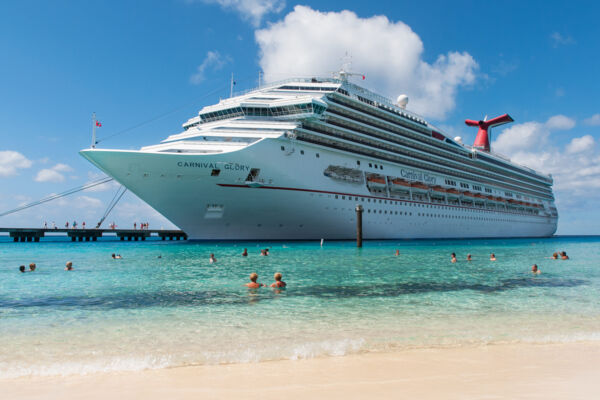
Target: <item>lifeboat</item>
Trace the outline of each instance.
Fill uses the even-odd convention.
[[[409,182],[399,178],[396,178],[391,180],[391,182],[393,186],[399,186],[404,188],[412,186],[411,185]]]
[[[431,188],[433,189],[431,190],[442,193],[446,193],[447,191],[448,190],[440,186],[435,186]]]
[[[467,191],[463,192],[464,197],[465,196],[472,197],[474,198],[478,196],[474,195],[476,194]]]
[[[385,178],[372,176],[371,177],[367,177],[367,181],[370,186],[375,187],[384,187],[386,186],[386,182]]]
[[[412,189],[423,190],[429,190],[429,186],[426,185],[420,182],[412,182],[410,185]]]
[[[457,197],[461,194],[460,193],[458,190],[454,189],[450,188],[452,189],[446,189],[446,193],[450,196]]]
[[[489,195],[485,197],[487,198],[487,199],[492,201],[496,201],[497,199],[493,196]]]
[[[496,197],[495,200],[499,202],[504,202],[505,204],[506,200],[504,198],[500,197]]]
[[[481,194],[478,193],[474,195],[474,197],[482,199],[484,199],[487,197]]]

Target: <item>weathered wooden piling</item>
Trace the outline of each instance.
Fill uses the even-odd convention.
[[[362,206],[363,205],[358,204],[356,207],[356,214],[357,224],[356,228],[357,240],[357,247],[361,248],[362,246],[363,239],[362,224],[362,215],[364,210]]]

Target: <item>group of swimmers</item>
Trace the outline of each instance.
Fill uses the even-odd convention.
[[[255,273],[250,274],[250,282],[244,285],[247,287],[253,289],[268,286],[265,284],[259,283],[257,282],[258,274],[254,272]],[[270,285],[270,287],[275,288],[284,288],[288,285],[282,280],[282,273],[278,272],[274,274],[274,278],[275,282]],[[260,250],[260,256],[269,256],[269,249],[265,248]],[[209,259],[209,263],[216,263],[217,260],[214,254],[215,253],[211,253]],[[248,257],[248,251],[245,247],[241,255],[244,257]]]
[[[457,262],[457,258],[455,252],[451,253],[451,261],[452,263],[456,263]],[[492,253],[491,252],[489,261],[497,261],[496,257],[494,253]],[[471,260],[472,262],[472,257],[470,253],[466,255],[466,261],[470,262]]]
[[[30,263],[29,267],[29,271],[27,271],[25,266],[23,265],[19,266],[19,271],[22,273],[29,272],[33,272],[35,271],[37,266],[36,265],[35,263]],[[66,263],[65,271],[69,271],[73,270],[73,263],[70,261]]]
[[[257,282],[258,277],[258,273],[252,272],[249,277],[251,281],[244,285],[249,288],[254,289],[262,287],[267,287],[267,285]],[[278,272],[274,274],[275,282],[270,285],[271,288],[284,288],[288,285],[282,280],[282,273]]]

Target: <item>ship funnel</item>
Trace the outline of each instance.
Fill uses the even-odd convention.
[[[512,122],[515,121],[507,114],[503,115],[489,120],[487,120],[487,116],[483,121],[468,120],[470,119],[465,120],[466,125],[471,126],[478,126],[479,128],[473,147],[484,151],[489,152],[490,150],[490,138],[491,134],[488,134],[489,129],[493,127]]]

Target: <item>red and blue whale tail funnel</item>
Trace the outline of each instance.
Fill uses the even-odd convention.
[[[498,117],[488,120],[478,121],[466,119],[465,121],[466,125],[471,126],[478,126],[479,128],[473,147],[477,148],[481,150],[489,152],[490,150],[490,135],[488,134],[488,130],[493,127],[512,122],[514,121],[507,113]]]

